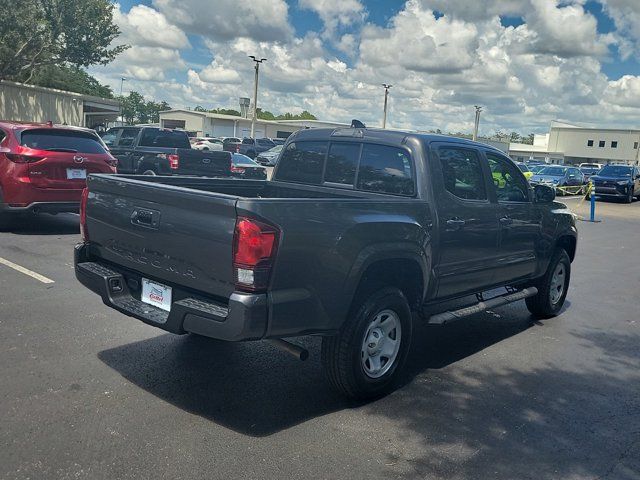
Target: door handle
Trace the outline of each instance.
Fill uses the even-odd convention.
[[[446,223],[450,230],[456,230],[462,228],[466,223],[466,221],[462,219],[457,218],[454,218],[447,220]]]
[[[513,223],[513,219],[507,216],[499,218],[499,221],[501,225],[506,225],[504,226],[510,225]]]

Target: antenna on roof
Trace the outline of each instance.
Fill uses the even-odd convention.
[[[353,119],[351,123],[351,128],[366,128],[366,126],[360,121],[356,119]]]

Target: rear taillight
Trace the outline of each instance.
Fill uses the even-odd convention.
[[[110,166],[116,168],[118,165],[118,160],[114,157],[110,157],[106,159],[106,163]]]
[[[87,227],[86,222],[86,209],[89,191],[87,187],[85,187],[82,192],[81,197],[79,212],[80,220],[80,231],[83,242],[87,242],[89,240]]]
[[[238,217],[234,231],[233,254],[233,265],[236,289],[254,292],[258,292],[266,290],[275,256],[278,238],[278,230],[274,227],[255,220],[243,217]]]
[[[236,153],[240,153],[240,145],[236,145],[235,150]]]
[[[169,162],[169,167],[174,170],[178,169],[179,167],[179,156],[176,154],[171,154],[167,156],[167,158]]]
[[[230,167],[230,171],[233,173],[243,173],[245,172],[245,168],[236,166],[232,164]]]
[[[19,154],[9,153],[5,153],[5,156],[11,161],[15,163],[31,163],[39,161],[45,157],[40,156],[36,156]]]

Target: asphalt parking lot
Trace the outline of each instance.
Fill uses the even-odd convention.
[[[0,258],[52,280],[50,284],[0,263],[0,478],[111,479],[115,478],[336,479],[406,478],[437,479],[640,479],[640,204],[598,202],[597,223],[580,222],[578,251],[565,311],[556,319],[533,322],[522,302],[443,327],[418,327],[403,387],[383,399],[365,404],[348,403],[331,390],[319,364],[319,339],[305,339],[312,358],[302,364],[266,343],[227,344],[189,336],[172,336],[113,311],[74,280],[72,248],[79,238],[77,215],[25,219],[13,232],[0,233]],[[579,215],[588,216],[588,204],[574,197],[565,201]]]

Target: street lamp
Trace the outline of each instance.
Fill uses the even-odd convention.
[[[266,58],[257,59],[255,56],[251,55],[249,56],[255,63],[255,70],[254,93],[254,98],[253,113],[251,127],[251,138],[255,138],[255,128],[257,113],[257,99],[258,87],[259,67],[261,63],[267,60]]]
[[[480,115],[482,111],[482,107],[480,106],[475,105],[475,118],[473,134],[473,141],[477,141],[478,136],[478,132],[480,119]]]
[[[392,86],[393,85],[383,83],[382,85],[385,89],[384,104],[383,123],[382,128],[385,129],[386,127],[387,110],[388,98],[388,94],[389,90]]]
[[[123,91],[123,84],[126,79],[125,77],[121,77],[121,82],[119,99],[120,117],[121,124],[124,124],[123,117],[122,99]]]

